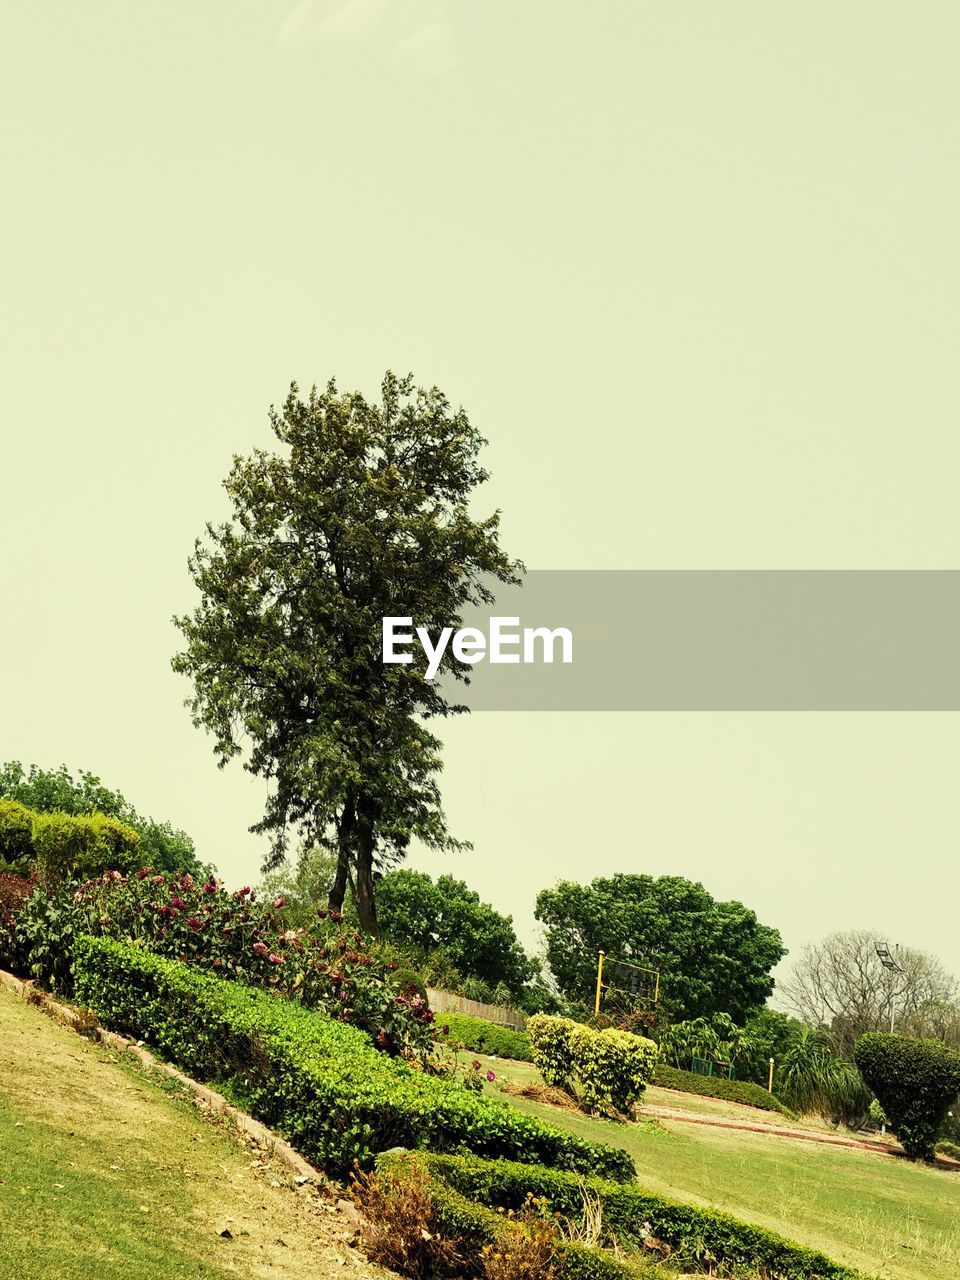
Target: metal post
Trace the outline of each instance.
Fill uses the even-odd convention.
[[[770,1057],[769,1062],[768,1091],[772,1093],[773,1091],[774,1073],[775,1061],[774,1057]]]
[[[595,1016],[599,1016],[602,991],[602,976],[605,953],[601,950],[598,954],[598,964],[597,979],[595,1001]]]

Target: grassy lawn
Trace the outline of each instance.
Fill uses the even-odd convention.
[[[836,1260],[886,1280],[953,1280],[960,1275],[960,1174],[918,1166],[891,1157],[834,1146],[664,1120],[657,1126],[646,1124],[620,1125],[503,1094],[517,1108],[562,1126],[583,1137],[623,1147],[635,1158],[640,1183],[655,1192],[727,1211],[824,1252]],[[530,1064],[490,1062],[500,1077],[528,1080],[539,1078]],[[778,1118],[749,1109],[747,1113],[767,1122]],[[676,1106],[677,1094],[670,1094],[667,1105]]]
[[[313,1191],[295,1189],[288,1174],[268,1161],[141,1071],[57,1025],[7,992],[0,991],[0,1280],[238,1280],[328,1280],[332,1276],[386,1277],[343,1243],[347,1227]]]

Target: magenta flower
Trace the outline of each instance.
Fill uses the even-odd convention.
[[[285,903],[285,899],[283,895],[281,895],[274,900],[272,904],[273,909],[278,910],[284,907]]]
[[[268,959],[271,964],[278,965],[282,963],[282,957],[275,954],[271,953],[268,958]]]
[[[495,1074],[492,1070],[488,1070],[486,1074],[486,1078],[488,1082],[494,1082],[496,1078]]]
[[[176,909],[181,910],[187,909],[187,904],[183,899],[178,896],[171,898],[170,906]]]
[[[150,873],[150,868],[146,867],[141,869],[137,873],[137,879],[142,880],[146,878]]]
[[[157,874],[152,877],[152,883],[157,884],[165,884],[165,878],[162,874]]]
[[[268,953],[268,948],[263,942],[255,942],[252,947],[253,952],[257,955],[262,957]]]
[[[186,923],[191,929],[200,930],[203,926],[201,920],[194,916],[189,918]]]

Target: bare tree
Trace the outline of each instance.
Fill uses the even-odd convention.
[[[865,1032],[889,1030],[892,1024],[899,1031],[948,1039],[960,1032],[960,1014],[956,1009],[957,983],[935,956],[910,949],[901,949],[896,957],[899,973],[883,967],[876,951],[885,941],[874,931],[850,931],[830,935],[821,942],[806,946],[786,979],[777,984],[782,1004],[803,1020],[830,1033],[836,1052],[845,1057],[851,1054],[856,1039]]]

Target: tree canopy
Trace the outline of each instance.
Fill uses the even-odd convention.
[[[755,913],[739,902],[717,902],[701,885],[679,877],[622,874],[596,879],[586,886],[564,880],[538,894],[535,917],[545,925],[546,957],[560,989],[570,1002],[592,1003],[599,950],[610,958],[656,969],[660,975],[660,1014],[672,1022],[724,1013],[740,1024],[762,1005],[775,988],[771,970],[786,953],[778,930],[759,923]]]
[[[236,457],[225,485],[233,509],[230,522],[208,526],[188,564],[202,599],[192,614],[175,620],[187,643],[172,665],[193,681],[193,721],[211,732],[220,765],[240,755],[247,770],[268,780],[270,790],[262,819],[252,829],[272,837],[266,868],[281,861],[292,828],[308,843],[335,849],[339,858],[329,906],[340,909],[349,882],[363,929],[377,935],[373,872],[402,858],[412,838],[435,848],[461,847],[448,830],[438,786],[441,741],[427,728],[429,719],[462,711],[439,682],[426,680],[422,664],[383,665],[382,618],[407,615],[434,634],[445,626],[458,627],[463,606],[493,602],[488,580],[517,581],[523,567],[499,549],[499,513],[473,519],[467,504],[488,475],[476,459],[485,442],[462,409],[453,411],[444,393],[386,373],[377,404],[357,392],[341,393],[334,382],[302,399],[294,383],[281,410],[270,409],[270,424],[282,450]],[[470,667],[448,654],[443,670],[466,680]]]
[[[98,813],[117,819],[139,834],[138,858],[158,871],[201,873],[207,869],[199,862],[192,838],[166,821],[161,822],[140,815],[119,791],[110,790],[96,774],[80,769],[74,776],[64,764],[51,771],[31,764],[27,770],[20,761],[10,761],[0,766],[0,798],[11,799],[39,813],[63,813],[76,816]]]
[[[377,885],[378,913],[383,936],[396,944],[415,948],[425,956],[439,948],[463,977],[475,977],[493,987],[502,984],[515,996],[538,972],[538,965],[526,955],[516,936],[511,918],[498,912],[462,881],[445,874],[435,881],[427,874],[406,869],[387,873]]]

